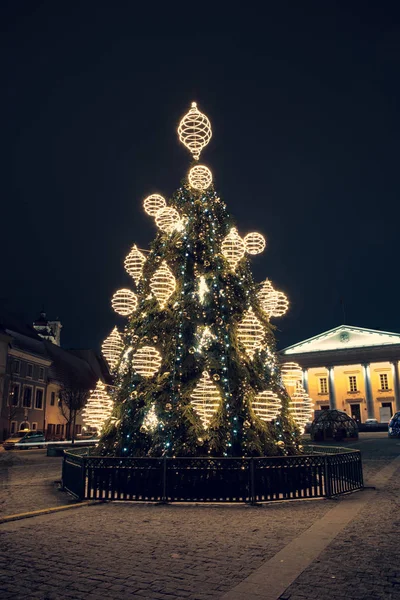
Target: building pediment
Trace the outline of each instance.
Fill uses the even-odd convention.
[[[283,349],[281,352],[284,355],[308,353],[341,350],[349,350],[357,348],[365,348],[379,346],[400,345],[400,334],[351,326],[342,325],[338,327]]]

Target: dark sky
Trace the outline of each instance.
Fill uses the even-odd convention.
[[[267,235],[268,249],[253,260],[253,272],[259,282],[267,276],[291,298],[289,316],[275,321],[280,348],[343,323],[342,297],[348,324],[399,332],[399,180],[400,20],[396,2],[281,2],[226,4],[219,15],[217,4],[186,3],[175,9],[173,3],[162,3],[165,12],[160,12],[156,3],[116,2],[4,2],[0,7],[2,72],[1,114],[2,170],[0,251],[2,298],[10,308],[31,321],[44,304],[49,317],[59,316],[64,326],[62,340],[64,346],[97,347],[117,321],[109,303],[112,292],[131,283],[122,263],[133,242],[145,248],[157,233],[151,219],[144,214],[141,200],[154,191],[170,196],[188,169],[189,154],[177,141],[175,127],[194,99],[211,120],[214,137],[201,158],[211,167],[218,191],[235,217],[241,234],[257,230]]]

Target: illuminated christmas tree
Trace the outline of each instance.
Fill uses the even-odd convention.
[[[286,296],[276,290],[268,280],[259,285],[253,281],[247,256],[262,252],[266,245],[264,237],[257,232],[241,236],[228,212],[225,204],[214,189],[210,168],[197,163],[201,152],[211,138],[211,124],[193,102],[191,109],[183,118],[178,129],[179,139],[192,153],[194,161],[184,182],[168,202],[158,193],[144,199],[144,210],[154,221],[159,231],[147,254],[134,246],[125,260],[125,268],[133,280],[133,290],[122,289],[114,294],[112,304],[118,313],[129,316],[124,333],[114,329],[102,348],[115,376],[114,410],[101,438],[100,449],[103,454],[122,456],[197,456],[236,456],[296,454],[299,450],[299,431],[290,413],[290,399],[281,377],[270,319],[284,314],[288,307]],[[294,405],[298,412],[300,399],[299,394]]]

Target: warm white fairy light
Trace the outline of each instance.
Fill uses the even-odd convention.
[[[252,403],[253,410],[258,417],[263,420],[268,422],[276,418],[280,411],[282,404],[280,399],[277,394],[270,390],[268,390],[258,393]]]
[[[198,333],[199,341],[198,345],[196,349],[198,352],[202,352],[203,349],[208,349],[215,337],[208,326],[205,326],[202,331],[200,335]]]
[[[211,380],[208,372],[204,371],[203,372],[200,379],[193,391],[191,395],[191,402],[194,408],[201,420],[204,428],[208,427],[213,416],[220,404],[221,400],[221,396],[219,391],[215,384]]]
[[[162,359],[161,355],[157,349],[153,347],[149,346],[144,346],[136,351],[136,352],[132,357],[132,364],[136,372],[140,375],[144,377],[152,377],[159,369],[161,365]]]
[[[252,255],[256,255],[260,253],[264,250],[266,246],[266,242],[265,238],[261,234],[256,232],[253,232],[246,235],[243,240],[245,245],[246,252]]]
[[[156,405],[152,404],[143,421],[142,426],[146,431],[154,431],[157,427],[159,423],[159,419],[158,418],[155,411],[155,406]]]
[[[129,369],[129,357],[134,347],[130,346],[123,354],[119,365],[118,372],[121,376],[127,373]]]
[[[207,166],[201,165],[196,165],[190,169],[188,176],[189,184],[191,188],[201,191],[203,191],[209,188],[212,182],[212,174],[210,170]]]
[[[137,309],[138,299],[135,293],[128,289],[123,288],[114,293],[111,302],[112,307],[115,312],[123,316],[127,316],[131,314]]]
[[[158,301],[162,309],[165,307],[169,299],[176,289],[176,280],[172,272],[165,261],[163,261],[150,280],[150,287],[154,295]]]
[[[107,392],[104,384],[99,380],[97,383],[95,390],[92,391],[82,412],[82,417],[84,425],[92,428],[96,428],[97,432],[99,433],[107,419],[111,416],[113,405],[113,401]]]
[[[172,207],[165,207],[158,210],[155,216],[155,221],[158,228],[167,233],[172,233],[173,231],[181,229],[181,219],[179,214],[177,210]]]
[[[204,276],[200,276],[199,280],[198,289],[198,293],[200,301],[203,305],[205,302],[205,298],[206,294],[210,291],[207,285],[206,280]]]
[[[157,194],[152,194],[145,199],[143,203],[144,209],[147,214],[151,216],[155,216],[158,211],[166,206],[166,201],[161,195]]]
[[[271,314],[272,317],[280,317],[284,315],[287,311],[289,307],[289,302],[286,295],[283,292],[279,291],[275,291],[275,306],[272,313]]]
[[[102,344],[102,353],[108,364],[111,370],[115,370],[114,369],[118,363],[124,346],[122,338],[118,331],[119,330],[115,327],[110,334]]]
[[[191,108],[187,114],[181,119],[178,129],[179,140],[189,149],[195,159],[198,160],[202,149],[207,145],[211,138],[212,134],[211,125],[209,119],[197,109],[197,104],[192,102]]]
[[[231,269],[235,270],[236,267],[240,260],[244,257],[246,249],[245,250],[245,245],[242,239],[239,235],[236,228],[232,227],[229,233],[222,242],[221,247],[223,255],[227,260]]]
[[[289,411],[299,428],[303,430],[306,424],[312,420],[313,408],[313,404],[312,400],[304,389],[300,383],[294,392],[290,396],[289,407]]]
[[[287,387],[296,387],[298,383],[302,383],[303,372],[301,367],[298,363],[294,362],[286,362],[281,365],[281,376],[283,384]]]
[[[239,341],[245,348],[248,355],[252,358],[257,350],[262,348],[262,343],[264,339],[265,333],[263,326],[254,314],[253,309],[250,307],[244,314],[243,319],[238,324],[237,329],[238,331],[237,336]]]
[[[136,245],[134,245],[124,261],[125,268],[128,273],[135,281],[137,283],[139,282],[142,276],[143,266],[146,261],[145,256],[138,250]]]

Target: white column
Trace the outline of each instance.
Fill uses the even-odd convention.
[[[399,362],[396,360],[391,362],[392,366],[393,384],[394,392],[395,404],[395,408],[396,412],[400,410],[400,398],[399,375]]]
[[[336,409],[336,397],[335,393],[334,372],[334,366],[329,366],[331,367],[327,367],[328,371],[329,387],[329,401],[330,409]]]
[[[374,417],[374,407],[372,391],[371,385],[370,370],[370,363],[366,363],[362,365],[363,367],[364,381],[366,398],[367,410],[367,414],[369,419]]]
[[[308,380],[308,369],[303,368],[303,387],[307,394],[309,393]]]

